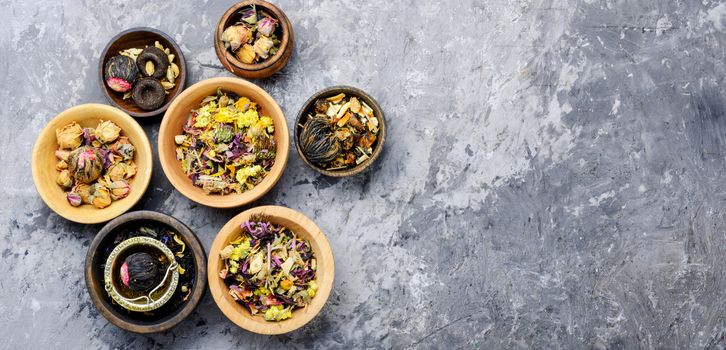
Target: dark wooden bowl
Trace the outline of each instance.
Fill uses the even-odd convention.
[[[102,315],[113,324],[122,329],[137,333],[152,333],[165,331],[175,326],[184,320],[195,310],[202,298],[207,288],[207,258],[203,247],[194,233],[183,223],[172,217],[161,213],[149,211],[137,211],[122,215],[106,224],[94,238],[89,247],[85,262],[85,281],[90,296],[95,306]],[[194,254],[195,272],[195,280],[189,300],[182,307],[164,315],[150,316],[144,313],[136,313],[124,310],[119,306],[114,304],[104,288],[104,272],[100,265],[104,263],[103,250],[112,242],[117,232],[126,227],[140,223],[151,223],[155,225],[166,225],[182,236],[188,247]]]
[[[183,54],[180,48],[170,36],[156,29],[144,27],[138,27],[126,30],[113,37],[103,50],[99,60],[99,80],[101,88],[109,102],[134,117],[148,117],[160,115],[165,112],[171,103],[181,92],[186,84],[187,74],[186,62]],[[146,111],[138,107],[132,99],[123,100],[123,93],[117,92],[110,89],[106,84],[104,78],[104,66],[107,60],[116,55],[123,50],[131,48],[142,48],[146,46],[153,46],[155,41],[157,41],[175,55],[175,62],[178,66],[180,71],[179,77],[177,77],[175,86],[166,97],[165,103],[160,108],[150,111]]]
[[[334,177],[344,177],[356,175],[367,168],[380,156],[385,142],[386,132],[385,118],[382,109],[375,99],[365,92],[357,88],[348,86],[333,86],[317,92],[304,103],[297,116],[294,128],[294,138],[297,151],[303,161],[309,166],[320,173],[327,176]],[[340,93],[357,97],[372,108],[375,114],[379,119],[379,132],[377,138],[372,147],[373,152],[369,159],[352,168],[332,171],[324,169],[313,163],[307,159],[300,146],[300,134],[309,114],[313,109],[315,103],[318,99],[330,97]]]
[[[294,43],[294,34],[292,25],[287,16],[276,6],[268,2],[260,0],[249,0],[237,3],[228,9],[220,19],[215,32],[214,43],[216,53],[220,61],[225,68],[234,74],[241,77],[251,79],[256,79],[268,77],[281,70],[286,64],[292,54]],[[239,61],[231,51],[225,48],[221,38],[225,29],[239,21],[240,17],[239,10],[245,7],[253,4],[269,13],[279,24],[275,32],[280,40],[280,49],[273,56],[262,62],[253,64],[246,64]]]

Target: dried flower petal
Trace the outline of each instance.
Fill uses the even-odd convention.
[[[81,198],[83,203],[90,204],[90,190],[91,186],[87,184],[82,183],[78,183],[72,190],[72,192],[78,194]]]
[[[68,169],[68,165],[66,161],[62,160],[56,164],[56,170],[60,171],[66,169]]]
[[[58,145],[62,149],[74,149],[80,146],[82,142],[83,129],[77,123],[73,122],[66,125],[62,128],[56,130],[56,136]]]
[[[56,150],[55,153],[56,158],[58,158],[59,160],[66,161],[67,163],[70,152],[71,151],[60,150]]]
[[[102,121],[96,128],[94,134],[99,141],[103,143],[109,143],[114,141],[120,136],[121,128],[114,123],[110,121]]]
[[[242,12],[241,20],[245,22],[250,24],[254,24],[257,23],[257,13],[255,7],[253,6],[247,10]]]

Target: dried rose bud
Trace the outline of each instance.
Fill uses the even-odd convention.
[[[258,38],[254,44],[254,50],[257,55],[264,59],[268,58],[270,49],[274,46],[273,40],[265,36],[261,36],[263,37]]]
[[[242,21],[247,22],[245,23],[253,24],[257,23],[257,13],[254,7],[251,8],[243,12],[242,13],[242,18],[241,16]]]
[[[68,165],[66,161],[62,160],[56,164],[56,170],[61,171],[68,168]]]
[[[119,136],[121,128],[114,123],[110,121],[102,121],[95,130],[94,134],[99,141],[103,143],[109,143],[115,141]]]
[[[107,171],[106,174],[110,179],[112,181],[124,180],[127,170],[128,166],[126,163],[120,162],[110,166]]]
[[[263,35],[266,36],[270,36],[274,31],[277,24],[276,20],[270,17],[266,17],[260,21],[258,25],[258,32]]]
[[[253,46],[248,44],[244,44],[241,49],[237,52],[236,56],[241,62],[246,64],[250,64],[254,63],[256,54],[255,55],[255,50]]]
[[[250,29],[243,25],[237,25],[228,27],[223,33],[222,36],[222,40],[227,48],[229,48],[233,51],[237,51],[241,45],[248,42],[251,37],[252,33]]]
[[[56,150],[55,153],[56,158],[63,161],[68,161],[68,158],[70,154],[70,151],[60,150]]]
[[[80,125],[74,122],[67,125],[60,129],[57,129],[56,132],[57,143],[61,149],[74,149],[80,146],[82,142],[82,137],[83,131]]]
[[[70,204],[75,207],[80,206],[82,203],[82,199],[80,195],[76,193],[72,192],[69,192],[67,195],[67,199]]]
[[[90,204],[90,192],[91,186],[87,184],[82,183],[78,183],[72,190],[72,192],[79,195],[83,203]]]
[[[110,147],[111,151],[120,156],[124,160],[128,160],[133,158],[135,150],[135,148],[129,141],[127,137],[119,137],[117,141]],[[116,163],[113,160],[112,163]]]
[[[101,184],[97,183],[91,186],[89,199],[90,199],[92,205],[100,209],[108,207],[112,202],[111,195],[109,189]]]
[[[70,175],[70,172],[67,170],[62,170],[59,174],[56,180],[56,183],[60,186],[65,189],[71,188],[73,185],[73,180]]]
[[[124,198],[130,193],[130,187],[128,183],[124,180],[115,181],[110,184],[111,196],[113,200],[116,200]]]

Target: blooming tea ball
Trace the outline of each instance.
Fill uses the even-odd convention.
[[[130,254],[123,262],[120,273],[122,283],[134,291],[141,292],[146,291],[156,286],[159,280],[159,270],[157,262],[150,254],[143,252]]]
[[[90,183],[99,178],[103,170],[104,161],[101,152],[96,148],[87,146],[83,146],[74,150],[69,157],[69,169],[71,174],[76,181],[82,183]]]

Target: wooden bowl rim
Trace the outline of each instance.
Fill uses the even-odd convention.
[[[227,318],[238,326],[253,333],[269,335],[277,335],[287,333],[303,327],[318,315],[327,302],[333,287],[335,276],[335,263],[333,253],[327,238],[320,228],[307,216],[295,210],[286,207],[270,205],[256,207],[246,210],[232,218],[220,229],[211,246],[207,265],[208,271],[209,289],[217,306]],[[304,314],[297,313],[301,310],[293,311],[293,317],[284,321],[259,323],[254,320],[260,316],[253,316],[242,306],[232,299],[226,289],[222,290],[222,285],[226,286],[219,276],[220,260],[219,253],[227,241],[241,230],[240,225],[246,220],[257,214],[267,215],[273,223],[280,218],[286,218],[294,222],[302,228],[309,240],[319,246],[320,250],[319,255],[316,251],[316,258],[320,267],[322,262],[330,267],[323,268],[330,271],[330,278],[323,283],[318,280],[318,290],[312,302],[305,307],[309,309]],[[299,220],[291,220],[290,217],[294,217]],[[241,307],[244,312],[237,312]]]
[[[291,33],[291,23],[283,11],[275,5],[269,2],[262,0],[245,0],[237,3],[231,6],[222,16],[219,20],[215,31],[214,40],[215,50],[220,61],[228,70],[234,73],[234,68],[244,71],[261,71],[269,68],[282,59],[284,53],[293,47],[289,44],[292,37]],[[262,62],[251,64],[246,64],[241,62],[225,48],[222,42],[220,29],[227,29],[230,18],[242,8],[253,4],[262,7],[273,15],[278,22],[282,31],[283,35],[280,39],[280,48],[273,56]]]
[[[313,94],[309,99],[304,102],[302,107],[299,111],[293,126],[294,130],[294,140],[298,154],[304,163],[316,171],[324,175],[338,178],[352,176],[356,175],[362,172],[375,162],[382,152],[386,137],[386,126],[385,117],[382,109],[378,103],[372,96],[361,89],[355,87],[344,85],[337,85],[322,89]],[[301,149],[299,140],[300,134],[300,124],[302,120],[307,118],[306,114],[313,106],[316,100],[320,98],[332,96],[341,92],[361,98],[372,108],[379,118],[379,133],[373,153],[368,160],[352,168],[332,171],[324,169],[309,161]]]
[[[200,81],[186,89],[174,102],[166,112],[160,126],[159,131],[157,148],[162,169],[165,175],[174,188],[187,198],[202,205],[217,208],[232,208],[242,206],[255,201],[268,193],[277,183],[283,174],[287,164],[289,149],[289,134],[286,119],[284,113],[274,98],[263,89],[255,84],[241,78],[223,77],[217,77]],[[222,84],[233,84],[245,89],[252,90],[268,99],[275,113],[268,113],[274,122],[276,138],[279,132],[279,139],[283,143],[277,145],[278,155],[270,172],[261,183],[254,187],[263,186],[260,192],[247,191],[240,194],[229,194],[224,196],[216,194],[204,194],[201,188],[194,186],[190,187],[186,186],[190,181],[187,177],[181,178],[175,176],[173,171],[169,167],[179,165],[176,157],[168,159],[164,140],[168,137],[175,137],[171,133],[172,126],[170,113],[174,111],[177,104],[186,99],[198,89],[216,88]],[[223,197],[229,200],[213,201],[205,200],[212,197]],[[202,196],[198,196],[201,192]]]
[[[198,306],[207,290],[207,269],[206,265],[207,257],[203,246],[196,235],[186,224],[171,216],[160,212],[141,210],[124,214],[106,224],[92,240],[87,252],[84,265],[84,273],[86,288],[96,309],[110,322],[120,328],[135,333],[146,334],[166,331],[177,325],[191,315]],[[172,317],[162,322],[141,325],[126,321],[120,318],[103,303],[102,298],[91,285],[93,282],[103,286],[103,281],[97,280],[94,275],[92,263],[97,254],[100,245],[107,236],[115,231],[118,227],[134,221],[153,221],[170,227],[183,236],[190,249],[194,252],[194,261],[196,266],[195,277],[196,282],[189,300],[185,306]]]
[[[142,118],[158,116],[166,111],[176,97],[183,91],[186,84],[187,73],[186,62],[183,52],[176,42],[167,34],[157,29],[148,27],[134,27],[125,30],[117,34],[111,38],[102,51],[99,60],[99,81],[103,92],[107,100],[116,107],[134,117]],[[179,60],[179,65],[180,71],[178,89],[173,95],[168,95],[166,103],[156,110],[140,112],[130,111],[125,108],[116,102],[104,80],[104,67],[105,63],[104,58],[107,54],[111,46],[117,41],[127,35],[136,32],[148,32],[163,38],[171,44],[170,50]]]
[[[102,104],[91,103],[73,106],[61,112],[51,119],[41,131],[37,138],[33,148],[31,164],[32,174],[35,187],[41,198],[52,211],[68,220],[83,224],[94,224],[106,222],[115,218],[128,211],[140,201],[149,186],[153,170],[153,152],[147,135],[139,123],[123,111],[117,108]],[[132,130],[138,137],[140,142],[134,142],[137,154],[143,153],[148,154],[145,163],[141,163],[141,159],[137,156],[136,162],[140,169],[149,169],[144,172],[140,171],[135,175],[131,195],[119,201],[119,205],[112,211],[113,206],[97,210],[97,215],[89,216],[74,212],[75,207],[58,205],[52,199],[52,195],[47,188],[43,187],[40,175],[45,169],[40,169],[42,156],[38,150],[44,140],[51,140],[55,143],[55,129],[50,128],[59,120],[66,119],[70,122],[75,120],[71,117],[80,109],[95,109],[106,112],[105,116],[110,115],[114,118],[101,117],[97,119],[112,120],[117,118],[123,120],[131,125]],[[128,134],[129,130],[122,130],[122,133]]]

